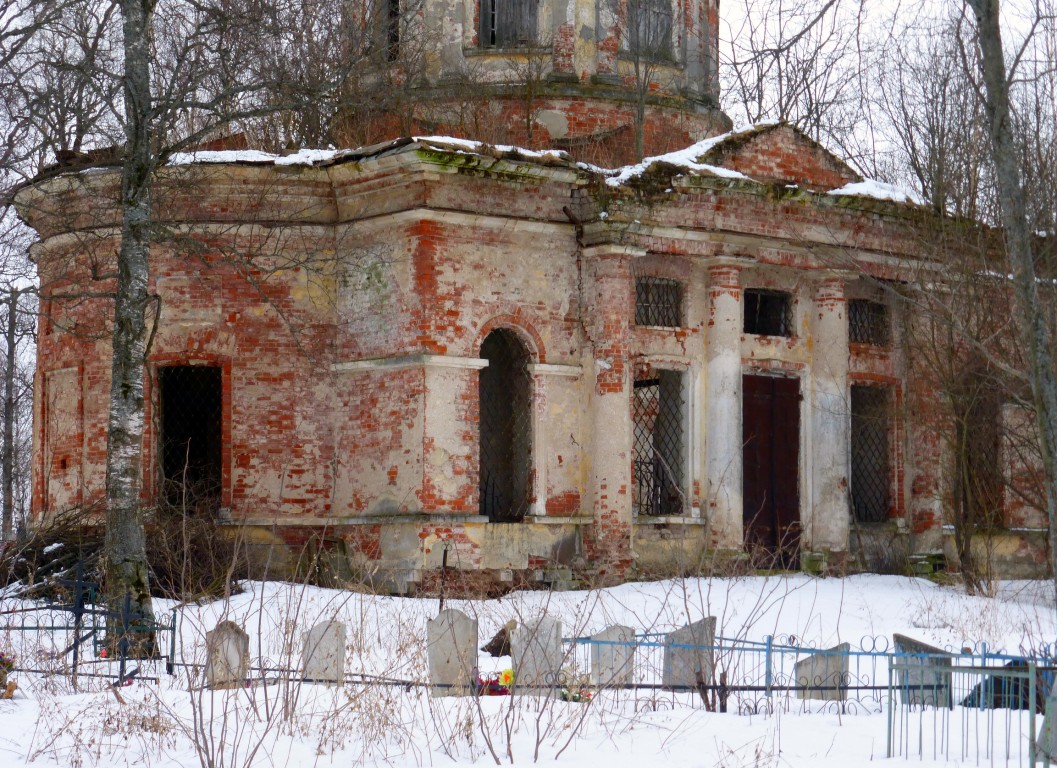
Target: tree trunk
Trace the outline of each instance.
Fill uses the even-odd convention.
[[[14,498],[13,491],[14,439],[15,383],[17,359],[17,315],[20,292],[12,288],[8,294],[7,309],[7,325],[5,331],[6,350],[5,354],[3,428],[2,463],[3,503],[1,541],[9,541],[13,539],[14,529]]]
[[[151,112],[149,44],[152,0],[122,0],[124,43],[124,94],[126,143],[122,179],[122,236],[118,255],[116,292],[112,338],[113,352],[107,450],[105,568],[107,602],[112,612],[120,610],[127,592],[131,597],[131,610],[146,619],[153,618],[150,594],[141,492],[142,480],[142,446],[144,427],[144,376],[146,345],[146,317],[151,233],[150,184],[153,161],[150,130]]]
[[[1050,564],[1053,575],[1057,580],[1057,378],[1054,371],[1050,334],[1040,302],[1033,260],[1025,197],[1010,120],[1009,82],[1006,70],[1000,29],[998,0],[966,0],[976,16],[981,73],[985,88],[985,103],[1008,259],[1013,272],[1018,309],[1022,325],[1041,444],[1049,528]]]

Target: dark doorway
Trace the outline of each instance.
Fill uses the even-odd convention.
[[[758,566],[765,567],[798,568],[800,523],[799,512],[799,468],[800,396],[799,379],[746,375],[743,379],[743,515],[746,548]]]
[[[170,505],[188,511],[214,513],[220,507],[222,486],[222,373],[220,367],[200,366],[172,366],[160,368],[160,453],[163,499]]]
[[[488,366],[481,370],[479,380],[480,430],[480,512],[492,522],[519,522],[527,512],[531,497],[531,418],[532,396],[531,375],[528,369],[530,355],[515,333],[505,328],[491,332],[481,346],[480,356],[488,361]]]

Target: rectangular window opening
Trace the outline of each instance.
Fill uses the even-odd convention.
[[[1002,469],[1001,434],[1001,398],[991,382],[977,374],[964,384],[956,399],[956,454],[955,503],[966,526],[989,530],[1001,528],[1005,523],[1003,495],[1005,482]]]
[[[623,46],[626,52],[649,60],[662,61],[672,59],[672,40],[673,18],[671,0],[627,0],[627,16]]]
[[[684,474],[686,417],[683,382],[684,374],[677,371],[657,370],[646,374],[635,381],[633,399],[634,443],[633,458],[633,509],[636,514],[646,516],[680,515],[686,507]]]
[[[851,390],[851,487],[853,514],[858,522],[882,522],[889,517],[891,502],[890,436],[891,424],[891,393],[887,388],[858,385],[852,385]]]
[[[865,344],[881,347],[887,347],[890,340],[890,328],[887,305],[881,302],[862,299],[851,299],[849,303],[848,313],[849,323],[849,339],[850,343]]]
[[[186,513],[213,514],[220,508],[222,493],[222,368],[211,366],[170,366],[159,369],[160,448],[161,501]]]
[[[789,337],[793,335],[792,295],[788,292],[760,289],[746,289],[744,293],[744,333],[759,335]]]
[[[537,10],[539,0],[480,0],[480,46],[486,48],[505,48],[533,46],[537,44]]]
[[[641,326],[676,327],[682,326],[682,285],[676,280],[646,277],[636,279],[635,324]]]

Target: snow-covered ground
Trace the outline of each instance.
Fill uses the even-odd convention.
[[[438,611],[438,600],[385,597],[275,583],[249,583],[245,592],[227,600],[179,609],[179,668],[173,678],[160,666],[142,672],[159,680],[138,682],[113,694],[99,679],[83,678],[76,693],[67,677],[13,673],[20,686],[14,700],[0,702],[0,765],[79,766],[285,766],[554,764],[638,768],[663,762],[666,766],[830,766],[848,768],[886,759],[888,720],[883,693],[871,704],[840,709],[832,703],[800,701],[788,694],[756,695],[754,706],[740,706],[733,697],[729,714],[707,712],[695,695],[645,690],[601,691],[587,704],[533,696],[434,699],[424,687],[395,684],[328,686],[303,684],[278,671],[253,673],[267,682],[231,691],[204,691],[200,677],[205,631],[228,618],[250,633],[252,665],[274,670],[301,667],[301,634],[321,619],[338,618],[349,627],[346,672],[353,680],[367,674],[388,681],[426,681],[425,624]],[[544,611],[560,619],[564,637],[587,636],[613,624],[627,624],[639,632],[668,632],[707,616],[716,616],[720,637],[748,641],[795,637],[797,643],[824,649],[845,641],[854,647],[887,647],[896,632],[945,648],[1036,649],[1053,643],[1057,630],[1052,585],[1035,582],[1003,583],[996,598],[967,597],[960,590],[915,579],[879,576],[820,579],[796,575],[635,583],[593,592],[518,592],[496,600],[447,602],[479,620],[481,645],[509,619],[531,619]],[[981,727],[1014,746],[991,749],[953,747],[909,760],[919,765],[996,764],[1026,765],[1027,714],[968,716],[956,713],[936,719],[940,734]],[[2,627],[10,617],[0,615],[0,650],[16,650],[24,661],[35,651]],[[481,653],[480,666],[485,674],[511,665]]]

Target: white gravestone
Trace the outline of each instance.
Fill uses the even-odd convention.
[[[455,609],[446,609],[439,612],[436,618],[427,621],[427,652],[430,680],[433,685],[433,695],[438,697],[466,695],[473,689],[477,655],[478,633],[478,622]]]
[[[607,628],[591,637],[591,677],[593,685],[602,686],[619,686],[633,683],[635,640],[634,631],[631,627],[616,625]]]
[[[702,681],[706,685],[712,685],[714,673],[714,656],[715,634],[717,621],[716,617],[707,617],[669,634],[665,641],[662,680],[662,686],[666,688],[697,687],[697,672],[701,672]]]
[[[544,615],[534,620],[518,624],[511,634],[511,649],[515,680],[515,688],[534,688],[558,685],[563,658],[560,622],[550,616]]]
[[[909,654],[898,659],[898,664],[906,669],[898,670],[897,679],[902,703],[911,705],[952,708],[951,683],[952,655],[940,649],[896,633],[893,637],[896,654]]]
[[[329,620],[316,625],[303,635],[303,666],[302,675],[305,680],[332,683],[339,683],[343,680],[347,633],[345,625],[341,621]]]
[[[836,647],[816,653],[796,663],[794,667],[794,677],[797,690],[796,695],[798,699],[812,699],[828,701],[844,701],[847,697],[850,643],[842,643]]]
[[[249,635],[232,621],[223,621],[212,630],[206,633],[207,662],[206,667],[206,684],[212,688],[231,688],[245,686],[249,668]]]

